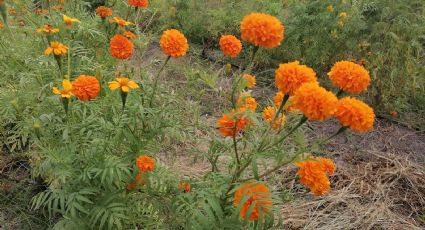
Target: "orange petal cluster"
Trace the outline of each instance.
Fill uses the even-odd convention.
[[[232,35],[222,35],[220,39],[219,44],[222,51],[225,56],[228,56],[233,58],[237,57],[240,53],[242,49],[242,44],[240,40],[234,36]]]
[[[354,98],[347,97],[339,100],[336,113],[335,114],[336,118],[340,121],[342,125],[348,127],[353,130],[359,132],[365,132],[371,130],[373,127],[375,116],[373,109],[369,106],[363,102]]]
[[[325,158],[315,158],[295,163],[299,168],[297,173],[300,177],[300,181],[312,191],[314,195],[319,196],[326,194],[330,191],[330,182],[327,174],[333,174],[336,168],[332,160]]]
[[[256,77],[252,75],[248,74],[244,74],[246,75],[243,75],[243,79],[245,80],[246,84],[245,84],[247,88],[249,88],[250,89],[255,87],[256,83]]]
[[[279,117],[275,119],[276,113],[277,112],[275,108],[271,106],[267,106],[263,111],[262,115],[264,120],[265,121],[270,124],[272,124],[272,126],[273,129],[278,129],[282,127],[286,122],[286,117],[283,113],[279,115]],[[273,121],[274,120],[275,120],[273,124],[272,123]]]
[[[335,63],[328,74],[330,79],[334,85],[347,92],[356,94],[360,93],[365,90],[366,90],[370,83],[370,76],[368,71],[362,66],[353,62],[347,61],[342,61]]]
[[[113,57],[119,59],[127,59],[131,57],[133,55],[134,51],[134,45],[129,39],[124,36],[120,34],[118,34],[111,38],[110,45],[110,52]]]
[[[280,45],[281,42],[284,38],[284,27],[279,20],[275,17],[271,15],[260,13],[253,13],[244,17],[241,23],[241,32],[242,40],[247,41],[257,46],[268,48],[274,48]]]
[[[240,133],[249,123],[249,122],[248,118],[243,116],[240,114],[232,113],[228,113],[230,114],[223,114],[223,115],[217,122],[218,129],[220,133],[223,137],[232,137]]]
[[[149,1],[147,0],[128,0],[128,4],[132,6],[143,8],[147,8],[149,5]]]
[[[289,112],[299,111],[297,110],[293,102],[294,97],[292,96],[290,96],[288,100],[284,106],[284,111]],[[273,98],[276,108],[278,108],[280,107],[284,97],[285,96],[284,93],[279,91],[280,92],[277,92]]]
[[[295,92],[302,84],[310,82],[317,82],[316,74],[314,70],[309,67],[305,65],[301,65],[298,61],[288,63],[284,64],[280,64],[278,69],[275,72],[275,84],[279,91],[283,92],[284,94],[293,95]]]
[[[188,51],[189,47],[186,37],[179,31],[174,29],[170,29],[163,32],[163,34],[160,40],[160,46],[162,50],[165,54],[174,58],[181,57],[185,55],[186,55],[187,51]]]
[[[191,185],[190,183],[180,182],[179,188],[185,192],[186,193],[190,192],[191,190]]]
[[[75,79],[72,83],[72,94],[82,101],[88,101],[88,100],[96,98],[100,91],[100,84],[98,80],[93,76],[83,75],[81,75]]]
[[[111,16],[113,12],[112,9],[109,8],[104,6],[99,6],[95,11],[97,15],[103,18]]]
[[[136,165],[140,171],[141,172],[148,172],[153,170],[155,165],[155,162],[153,158],[145,155],[140,155],[136,160]]]
[[[319,86],[318,83],[313,82],[303,84],[295,93],[293,99],[294,106],[298,109],[303,112],[306,117],[310,120],[314,120],[323,121],[331,117],[336,112],[337,108],[338,99],[334,94]]]
[[[252,112],[255,112],[257,107],[257,103],[255,99],[248,93],[242,93],[239,97],[237,103],[238,111],[242,112],[248,110]]]
[[[240,209],[240,218],[243,219],[247,218],[251,221],[257,220],[261,217],[262,218],[269,212],[272,205],[271,198],[271,193],[267,187],[267,186],[261,183],[255,182],[250,182],[243,185],[237,189],[234,195],[234,205],[237,207],[241,206]],[[251,206],[254,206],[249,216],[248,216]],[[243,203],[240,203],[245,200],[247,200]]]

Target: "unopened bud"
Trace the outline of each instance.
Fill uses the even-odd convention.
[[[227,76],[230,76],[232,73],[232,68],[231,63],[230,65],[229,63],[225,65],[225,72]]]

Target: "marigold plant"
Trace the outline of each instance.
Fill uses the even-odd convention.
[[[223,115],[217,122],[218,129],[220,133],[223,137],[233,137],[237,135],[245,128],[246,128],[249,123],[248,118],[239,114],[234,113],[230,113],[228,114],[223,114]]]
[[[163,33],[160,40],[160,46],[162,50],[166,55],[175,58],[185,56],[189,48],[188,42],[185,36],[179,31],[175,29],[171,29],[163,32]]]
[[[114,58],[121,59],[127,59],[131,57],[133,55],[134,51],[134,45],[129,39],[124,36],[120,34],[118,34],[111,38],[109,49],[111,54]]]
[[[53,93],[59,95],[61,95],[62,98],[70,98],[72,95],[72,86],[71,82],[67,79],[66,79],[62,81],[62,86],[63,86],[62,90],[58,89],[57,87],[53,87],[52,90]]]
[[[72,94],[82,101],[87,101],[93,99],[97,97],[100,91],[100,84],[96,77],[87,75],[80,75],[73,81],[72,82]]]
[[[335,166],[330,159],[321,158],[319,159],[314,158],[303,161],[297,162],[296,164],[299,168],[297,173],[300,177],[300,181],[312,191],[314,195],[319,196],[326,194],[330,191],[330,182],[327,174],[332,174],[335,170]]]
[[[56,56],[62,56],[66,54],[67,54],[69,48],[63,44],[59,42],[55,41],[51,41],[53,42],[50,42],[50,47],[47,48],[44,52],[45,55],[49,55],[53,53]]]
[[[251,89],[255,87],[256,83],[256,77],[252,75],[248,74],[244,74],[243,77],[243,78],[245,81],[246,88]]]
[[[234,36],[232,35],[222,35],[220,39],[219,44],[222,51],[225,56],[228,56],[233,58],[237,57],[240,53],[242,49],[242,44],[240,40]]]
[[[334,85],[347,92],[357,94],[362,92],[367,89],[370,82],[369,72],[362,66],[353,62],[347,61],[342,61],[335,63],[328,74],[329,77]]]
[[[234,197],[234,205],[240,208],[240,218],[243,219],[247,218],[252,221],[255,220],[259,220],[259,218],[263,218],[269,212],[272,205],[271,198],[271,193],[266,185],[258,182],[251,182],[241,185],[236,191]]]
[[[271,15],[260,13],[253,13],[244,17],[241,23],[241,32],[242,40],[247,41],[257,46],[268,48],[274,48],[280,45],[281,42],[284,38],[284,27],[279,20],[275,17]]]
[[[113,13],[112,9],[104,6],[99,6],[95,11],[97,15],[103,18],[111,16]]]
[[[135,7],[143,8],[147,8],[149,5],[149,1],[147,0],[128,0],[128,4]]]
[[[318,83],[313,82],[303,84],[294,94],[293,102],[296,108],[303,112],[304,115],[310,120],[314,120],[323,121],[333,116],[337,109],[338,98],[334,94],[319,86]]]
[[[371,130],[373,127],[375,116],[373,109],[369,106],[363,102],[354,98],[347,97],[339,100],[337,108],[335,115],[338,120],[340,121],[343,126],[348,127],[353,130],[359,132],[365,132]]]
[[[275,72],[275,84],[278,89],[285,94],[293,95],[295,92],[302,84],[310,82],[317,82],[316,74],[314,70],[305,65],[301,65],[298,61],[288,63],[284,64],[280,64],[278,69]]]
[[[136,160],[136,165],[140,171],[141,172],[149,172],[154,170],[155,165],[155,161],[152,157],[145,155],[140,155]]]

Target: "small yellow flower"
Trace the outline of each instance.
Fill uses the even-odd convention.
[[[110,90],[114,90],[120,88],[122,92],[127,93],[128,93],[130,89],[134,89],[139,88],[139,86],[136,82],[129,79],[130,78],[122,77],[122,76],[116,78],[116,81],[112,81],[108,83]]]
[[[119,25],[121,27],[130,26],[128,25],[133,25],[134,23],[127,21],[120,17],[112,17],[114,18],[110,20],[110,23],[115,23]]]
[[[65,24],[69,27],[73,25],[73,23],[81,23],[78,19],[69,17],[70,16],[64,15],[63,14],[63,19]]]
[[[53,26],[49,25],[44,25],[43,27],[36,30],[37,33],[45,33],[49,34],[54,33],[58,33],[59,31],[59,29],[57,28],[53,28]]]
[[[63,89],[61,90],[60,91],[57,87],[53,87],[52,90],[53,93],[59,95],[61,95],[62,98],[70,98],[72,95],[71,90],[72,92],[72,85],[70,81],[66,79],[62,82]]]
[[[345,12],[341,12],[339,15],[339,17],[344,18],[348,16],[349,15]]]
[[[335,10],[334,9],[333,5],[329,5],[328,7],[327,5],[327,11],[331,13]]]
[[[63,44],[56,41],[52,41],[50,44],[50,48],[49,46],[44,52],[45,55],[49,55],[53,53],[53,54],[57,56],[66,54],[67,53],[69,48]]]

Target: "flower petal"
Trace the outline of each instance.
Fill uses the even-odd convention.
[[[129,88],[133,89],[139,88],[139,85],[134,81],[129,81],[127,85],[129,86],[127,87],[131,87]]]
[[[118,88],[120,88],[120,86],[119,82],[115,81],[112,81],[108,83],[110,90],[114,90]]]

